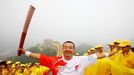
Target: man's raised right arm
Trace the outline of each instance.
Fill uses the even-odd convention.
[[[29,51],[27,51],[24,49],[18,49],[22,51],[24,55],[37,59],[40,59],[40,54],[38,53],[33,53]]]

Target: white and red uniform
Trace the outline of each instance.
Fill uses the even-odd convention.
[[[95,54],[88,56],[72,56],[74,57],[70,60],[65,60],[64,57],[52,57],[46,56],[41,54],[40,57],[39,62],[40,60],[40,64],[45,66],[49,67],[52,72],[53,75],[83,75],[84,69],[85,67],[91,64],[97,63],[96,62],[97,56],[95,55],[97,54]],[[48,74],[43,74],[46,75]]]

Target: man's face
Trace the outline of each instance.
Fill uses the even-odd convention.
[[[94,54],[95,52],[95,50],[91,50],[91,54]]]
[[[63,52],[64,56],[70,57],[68,56],[73,56],[73,55],[75,52],[74,47],[72,43],[65,43],[63,46]]]
[[[99,50],[100,49],[96,48],[96,52],[99,52]]]
[[[20,66],[20,64],[17,64],[15,65],[16,67],[17,70]]]
[[[103,51],[103,47],[98,47],[100,48],[96,48],[96,51],[100,53],[104,52]]]
[[[7,67],[11,69],[12,68],[12,64],[7,64]]]
[[[114,49],[116,47],[113,45],[109,45],[110,49]]]
[[[99,50],[101,54],[103,51],[103,47],[100,47]]]
[[[127,46],[126,47],[122,47],[122,51],[124,52],[130,50],[131,47]]]
[[[119,49],[119,43],[114,43],[115,47],[115,48]]]

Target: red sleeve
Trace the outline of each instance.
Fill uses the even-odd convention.
[[[52,68],[52,63],[53,61],[51,57],[46,55],[41,54],[39,59],[40,65],[46,66],[50,68]]]

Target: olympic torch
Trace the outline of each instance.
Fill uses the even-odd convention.
[[[26,35],[30,24],[30,22],[32,18],[33,14],[35,10],[35,9],[36,8],[31,5],[29,8],[28,13],[25,20],[23,30],[21,34],[21,36],[19,44],[19,49],[23,48],[23,47],[25,40]],[[22,53],[22,51],[21,50],[16,50],[18,51],[18,55],[19,57]]]

